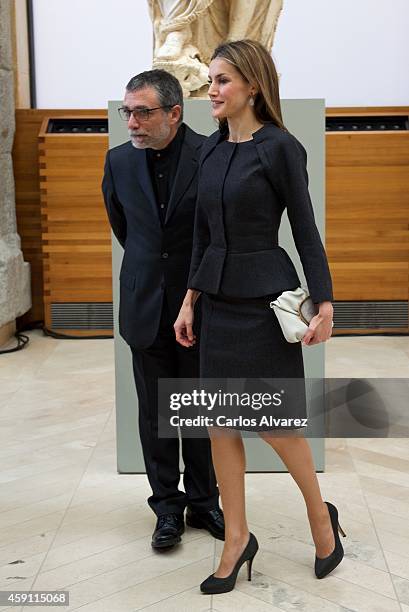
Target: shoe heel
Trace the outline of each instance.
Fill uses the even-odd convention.
[[[247,560],[247,577],[248,581],[251,581],[252,575],[252,565],[255,554],[254,556]]]
[[[346,534],[341,527],[339,523],[338,524],[338,531],[343,535],[341,536],[346,537]]]

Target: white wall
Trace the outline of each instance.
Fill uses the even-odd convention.
[[[284,0],[284,6],[278,25],[273,53],[278,69],[282,74],[280,93],[283,98],[326,98],[326,106],[356,106],[409,105],[409,46],[408,42],[409,22],[409,0]]]
[[[151,67],[153,42],[151,22],[145,0],[33,0],[37,108],[106,108],[107,100],[121,98],[126,84],[132,76]]]
[[[281,98],[326,98],[326,106],[346,106],[409,105],[409,46],[407,42],[409,27],[409,0],[284,0],[284,7],[279,20],[273,54],[281,76]],[[37,91],[37,107],[42,108],[104,108],[108,99],[121,98],[126,84],[131,76],[152,66],[152,31],[146,0],[33,0]]]

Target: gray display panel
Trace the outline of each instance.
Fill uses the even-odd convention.
[[[118,309],[119,291],[118,280],[123,251],[116,239],[112,236],[112,259],[115,343],[116,418],[117,430],[117,468],[119,473],[144,473],[145,471],[137,421],[138,403],[134,384],[130,349],[120,336],[118,329]],[[314,207],[315,220],[325,245],[325,99],[313,99],[301,100],[281,100],[284,124],[305,146],[308,156],[309,188]],[[285,466],[267,444],[258,439],[247,438],[244,442],[246,447],[247,472],[260,472],[287,471]],[[217,127],[210,114],[210,106],[208,100],[185,100],[184,118],[187,124],[197,132],[208,135],[215,131]],[[324,379],[325,351],[325,343],[303,348],[306,378]],[[128,140],[127,124],[119,118],[117,108],[122,105],[122,101],[109,101],[109,143],[110,149]],[[301,263],[294,242],[286,213],[284,213],[279,233],[280,244],[289,254],[295,265],[301,280],[305,280]],[[317,471],[323,471],[325,464],[325,439],[309,438]],[[181,458],[181,470],[184,464]],[[321,383],[315,381],[314,385]]]

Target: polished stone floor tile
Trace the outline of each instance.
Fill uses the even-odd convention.
[[[156,519],[145,503],[151,492],[145,475],[121,475],[116,472],[114,363],[113,340],[67,341],[46,338],[37,331],[29,333],[31,341],[26,350],[2,358],[0,365],[0,588],[39,589],[67,588],[71,593],[69,611],[94,612],[172,612],[285,611],[322,612],[409,612],[409,441],[403,438],[355,439],[333,438],[326,440],[326,470],[317,475],[323,498],[336,504],[347,538],[341,538],[346,553],[343,562],[327,577],[318,581],[312,571],[315,552],[303,498],[294,480],[286,473],[246,474],[247,513],[250,528],[257,536],[261,547],[254,561],[252,582],[247,581],[243,566],[233,592],[208,598],[199,592],[199,583],[215,570],[224,544],[203,531],[187,528],[181,546],[160,555],[149,546]],[[409,342],[407,337],[335,337],[326,345],[326,376],[347,378],[384,377],[409,377]],[[26,606],[25,611],[45,610]]]

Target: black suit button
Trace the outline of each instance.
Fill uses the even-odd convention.
[[[163,209],[165,208],[165,204],[160,204],[160,208]]]
[[[159,173],[158,176],[158,178],[163,178],[163,174],[161,173]]]
[[[166,259],[170,256],[169,255],[167,252],[163,252],[165,253],[162,253],[161,257],[164,259]]]

